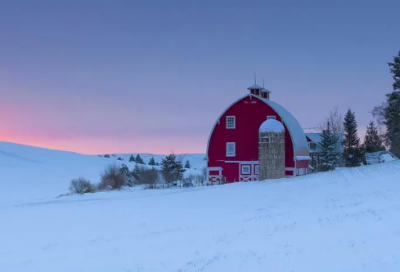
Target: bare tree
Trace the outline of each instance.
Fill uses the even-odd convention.
[[[318,127],[319,131],[321,132],[327,127],[327,123],[329,122],[331,126],[332,132],[336,134],[336,135],[343,134],[344,132],[343,123],[344,119],[342,113],[339,112],[338,107],[336,107],[332,110],[331,110],[329,115]]]
[[[157,183],[159,180],[159,171],[153,167],[154,168],[148,169],[144,169],[139,179],[139,181],[140,183],[145,185],[147,189],[153,189],[155,188]]]
[[[101,179],[100,183],[98,187],[99,190],[114,189],[119,189],[124,186],[126,185],[126,177],[122,171],[120,170],[121,168],[115,164],[111,164],[106,167],[101,175]]]
[[[96,186],[93,184],[88,180],[82,177],[79,177],[79,178],[71,180],[70,187],[70,192],[74,194],[94,193],[96,190]]]
[[[387,102],[383,102],[380,106],[376,106],[372,111],[372,115],[376,121],[377,125],[378,134],[380,138],[386,140],[385,137],[386,132],[385,125],[385,113],[388,106],[388,104]],[[388,147],[386,141],[384,141],[385,146]]]

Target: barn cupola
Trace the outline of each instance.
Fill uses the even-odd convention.
[[[271,91],[270,91],[264,87],[264,78],[263,81],[263,86],[261,92],[261,97],[265,99],[270,99],[270,95]]]
[[[261,94],[262,98],[269,99],[270,99],[270,93],[272,92],[267,89],[263,87],[261,91]]]
[[[252,86],[247,88],[250,92],[252,94],[257,96],[261,96],[262,90],[263,88],[256,84],[255,84]]]

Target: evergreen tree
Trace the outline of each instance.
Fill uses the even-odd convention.
[[[187,169],[191,168],[191,166],[189,160],[187,160],[185,164],[184,168],[188,168]]]
[[[135,162],[138,164],[145,164],[143,160],[140,155],[141,154],[137,154],[136,159],[135,157]]]
[[[394,81],[393,86],[393,90],[395,90],[400,91],[400,51],[399,51],[398,55],[394,57],[394,59],[392,63],[388,63],[388,64],[390,68],[390,72],[392,73],[392,77]]]
[[[330,122],[327,122],[326,128],[323,131],[321,137],[321,141],[319,144],[321,152],[321,163],[320,170],[324,171],[333,170],[338,160],[338,156],[335,149],[337,144],[338,138],[337,136],[333,134],[331,127]]]
[[[363,151],[366,153],[376,152],[380,151],[385,150],[385,147],[383,146],[383,142],[373,121],[371,121],[368,126],[367,129],[364,140],[363,147]]]
[[[125,177],[129,177],[130,176],[130,172],[128,167],[126,166],[128,165],[122,164],[119,170],[121,174],[125,176]]]
[[[183,177],[183,172],[184,174],[185,170],[183,167],[181,162],[176,160],[176,156],[173,154],[169,154],[171,155],[166,156],[166,158],[162,160],[161,164],[162,166],[162,170],[161,170],[163,178],[168,185],[171,183],[175,181],[181,180]]]
[[[126,178],[126,182],[127,186],[132,187],[134,185],[133,182],[132,176],[127,165],[123,164],[122,164],[119,170],[120,174],[124,176]]]
[[[175,174],[176,180],[182,180],[184,173],[186,170],[183,166],[181,161],[176,161],[175,168]]]
[[[153,165],[157,165],[156,164],[153,156],[149,161],[148,165],[155,166]]]
[[[129,159],[129,162],[135,162],[135,159],[133,155],[131,155]]]
[[[362,154],[360,146],[360,140],[358,136],[357,125],[356,117],[354,112],[349,109],[346,114],[343,122],[344,132],[343,145],[344,143],[344,152],[343,154],[346,166],[351,167],[360,166],[362,159]]]
[[[393,86],[393,91],[387,95],[387,106],[385,110],[385,119],[384,123],[386,126],[386,133],[385,138],[386,142],[390,147],[391,152],[400,158],[400,50],[399,54],[395,57],[393,62],[388,64],[394,81]]]
[[[134,174],[138,176],[139,177],[141,176],[143,172],[143,168],[138,166],[137,164],[136,164],[132,172]]]

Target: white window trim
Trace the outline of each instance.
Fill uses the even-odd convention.
[[[276,116],[272,115],[268,115],[267,117],[267,121],[269,119],[275,119],[276,121]]]
[[[236,120],[235,116],[226,116],[226,128],[229,129],[236,129]],[[229,127],[228,124],[229,124],[228,119],[231,118],[233,119],[233,127]]]
[[[251,175],[251,165],[249,164],[243,164],[245,165],[241,165],[241,174],[244,175]],[[247,167],[248,169],[248,173],[247,171],[246,173],[242,170]]]
[[[226,157],[235,157],[236,155],[236,143],[234,142],[227,142],[226,145]],[[232,145],[233,145],[233,154],[230,154],[229,151],[229,146]]]
[[[259,175],[259,165],[254,165],[254,173],[255,175]]]

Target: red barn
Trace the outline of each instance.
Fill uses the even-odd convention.
[[[209,182],[227,182],[250,181],[258,180],[259,170],[259,129],[262,123],[269,118],[273,118],[283,123],[285,128],[285,172],[286,176],[293,176],[304,175],[308,173],[309,161],[309,152],[307,140],[303,130],[295,117],[282,106],[270,100],[270,91],[255,84],[248,88],[249,93],[236,101],[223,111],[216,121],[212,129],[208,140],[207,153],[207,178]]]

